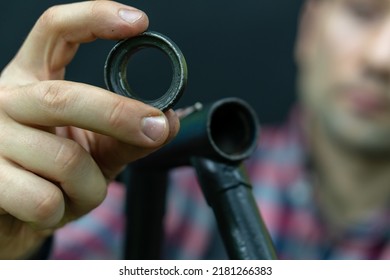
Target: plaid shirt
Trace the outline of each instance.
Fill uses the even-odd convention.
[[[308,158],[301,131],[298,114],[293,113],[288,123],[284,126],[276,128],[262,128],[258,148],[251,158],[245,162],[253,189],[253,193],[262,216],[271,236],[280,259],[390,259],[390,207],[385,211],[378,213],[336,235],[328,229],[316,205],[315,189],[308,164]],[[212,211],[206,203],[192,168],[184,167],[172,171],[167,201],[167,213],[164,221],[166,234],[163,259],[222,259],[227,257],[220,238]],[[103,204],[87,215],[57,231],[51,258],[56,259],[120,259],[122,255],[124,224],[123,208],[124,204],[124,186],[114,182],[109,188],[108,195]]]

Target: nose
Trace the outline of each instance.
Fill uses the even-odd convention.
[[[368,46],[366,54],[366,61],[370,70],[379,73],[383,76],[384,74],[388,78],[390,78],[390,19],[384,23],[377,28],[368,42]]]

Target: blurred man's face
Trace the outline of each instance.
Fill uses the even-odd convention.
[[[297,60],[300,71],[300,77],[299,82],[302,101],[310,113],[314,124],[321,126],[332,139],[361,151],[377,154],[390,153],[390,0],[309,0],[303,15],[297,45]]]

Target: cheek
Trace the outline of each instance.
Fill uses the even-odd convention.
[[[321,46],[326,57],[324,61],[327,65],[327,74],[333,82],[334,86],[341,85],[355,81],[360,77],[363,66],[363,62],[366,45],[368,41],[367,34],[365,28],[343,17],[335,17],[334,20],[330,20],[324,29],[323,40]]]
[[[333,17],[333,20],[327,20],[312,38],[311,43],[306,56],[302,81],[304,99],[309,99],[310,104],[316,103],[316,110],[327,105],[340,106],[339,99],[342,98],[340,89],[345,85],[357,80],[361,74],[362,68],[364,50],[364,46],[367,39],[362,28],[358,28],[346,20],[341,19],[337,20],[337,17]]]

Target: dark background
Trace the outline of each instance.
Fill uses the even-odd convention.
[[[149,16],[151,30],[155,30],[168,36],[179,46],[186,58],[189,72],[187,89],[177,107],[187,106],[197,101],[207,103],[224,97],[233,96],[239,97],[249,102],[257,112],[261,123],[276,123],[284,120],[290,105],[295,99],[295,85],[293,55],[293,50],[297,21],[301,0],[290,1],[282,0],[243,0],[239,1],[193,0],[160,0],[138,1],[121,1],[144,10]],[[75,1],[56,1],[42,0],[36,1],[15,0],[0,2],[1,15],[0,24],[1,45],[0,68],[1,70],[14,55],[38,17],[48,6]],[[152,97],[161,95],[169,85],[171,71],[168,61],[158,51],[146,50],[136,54],[129,64],[129,84],[143,97]],[[99,40],[82,46],[75,59],[68,67],[66,78],[70,80],[79,81],[104,87],[103,70],[105,59],[115,42]]]

